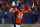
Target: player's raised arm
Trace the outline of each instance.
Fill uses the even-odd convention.
[[[15,13],[14,8],[10,8],[9,11],[10,12]]]
[[[16,13],[16,11],[12,10],[13,13]]]
[[[24,13],[27,13],[31,11],[31,9],[24,11]]]
[[[26,9],[25,7],[24,9],[24,13],[29,13],[27,12],[31,11],[31,6],[29,5],[26,6],[25,4]]]
[[[12,10],[13,13],[15,13],[19,11],[16,7],[15,9]]]
[[[28,13],[30,11],[28,10],[26,11],[24,11],[24,13]]]

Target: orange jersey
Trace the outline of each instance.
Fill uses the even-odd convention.
[[[23,8],[21,12],[17,9],[15,10],[19,12],[17,13],[16,18],[16,23],[21,23],[22,17],[23,17],[23,13],[24,9]]]

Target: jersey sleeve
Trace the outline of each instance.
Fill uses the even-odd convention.
[[[17,9],[12,9],[16,12],[19,10]]]

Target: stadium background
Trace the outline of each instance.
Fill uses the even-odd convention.
[[[1,0],[0,3],[0,24],[12,24],[13,20],[12,21],[13,15],[14,14],[8,11],[9,9],[7,8],[11,8],[7,5],[10,5],[10,7],[13,0]],[[35,12],[34,14],[31,12],[25,14],[24,13],[23,18],[21,23],[33,24],[37,23],[36,22],[35,16]],[[22,5],[23,4],[27,3],[30,4],[31,7],[33,2],[36,4],[34,5],[37,5],[38,10],[37,8],[38,12],[37,10],[38,17],[37,15],[38,19],[40,19],[40,5],[38,7],[38,3],[39,5],[40,3],[40,0],[24,0],[26,1],[22,0],[20,3],[20,0],[19,1],[20,4],[22,1]],[[8,7],[5,6],[6,4],[7,6]],[[15,1],[16,1],[17,0],[15,0]],[[39,21],[39,22],[40,22],[40,21]]]

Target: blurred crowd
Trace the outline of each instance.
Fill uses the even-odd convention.
[[[2,22],[3,24],[7,22],[8,24],[7,19],[10,12],[9,12],[9,9],[11,9],[14,5],[13,5],[13,2],[15,2],[14,4],[18,5],[18,4],[22,4],[24,9],[26,10],[26,9],[31,9],[31,11],[33,13],[33,15],[32,15],[33,17],[32,17],[33,18],[32,21],[33,21],[34,18],[35,17],[35,20],[40,22],[39,18],[40,19],[40,0],[0,0],[0,25]],[[34,16],[34,14],[36,15]],[[9,13],[8,13],[9,12]],[[8,14],[7,13],[8,13]],[[13,13],[12,13],[13,14]],[[1,15],[2,14],[2,15]],[[13,16],[12,17],[13,17]],[[9,17],[10,18],[10,17]],[[4,20],[5,19],[5,20]],[[33,23],[33,22],[32,22]]]

